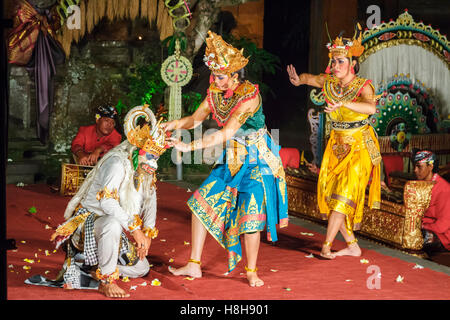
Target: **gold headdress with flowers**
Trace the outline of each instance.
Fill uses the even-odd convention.
[[[129,142],[133,145],[146,152],[159,156],[166,151],[165,134],[164,130],[160,126],[160,121],[156,122],[156,119],[153,113],[148,107],[148,105],[134,107],[134,108],[129,111],[125,118],[124,125],[125,133]],[[137,123],[140,117],[144,117],[145,121],[148,123],[141,127]]]
[[[207,66],[212,72],[220,74],[225,74],[229,75],[245,67],[248,62],[248,58],[245,58],[243,54],[243,49],[239,50],[224,41],[221,36],[211,31],[208,31],[208,38],[206,38],[206,42],[207,46],[205,52],[204,61]]]
[[[335,56],[342,55],[348,58],[352,59],[352,57],[359,57],[364,51],[364,47],[362,44],[362,28],[358,22],[355,31],[355,33],[352,39],[348,38],[344,38],[341,36],[336,37],[334,41],[327,43],[326,47],[329,51],[328,57],[330,58],[326,73],[330,73],[331,59]]]

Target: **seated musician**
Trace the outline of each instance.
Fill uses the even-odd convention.
[[[113,106],[106,105],[98,107],[96,114],[96,123],[88,126],[84,126],[80,127],[76,137],[73,139],[71,149],[76,163],[82,165],[94,166],[105,153],[116,146],[121,142],[122,138],[121,134],[116,131],[115,127],[117,119],[117,112]]]
[[[430,203],[428,209],[426,210],[422,219],[422,231],[424,238],[423,250],[430,256],[437,252],[450,251],[450,184],[437,173],[438,165],[436,155],[430,151],[423,150],[416,152],[413,156],[414,168],[414,172],[418,180],[431,181],[435,182],[432,191]]]

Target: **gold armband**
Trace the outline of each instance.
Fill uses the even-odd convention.
[[[246,122],[246,120],[254,113],[250,112],[242,112],[240,113],[235,113],[231,116],[235,118],[236,118],[238,122],[242,125]]]
[[[142,229],[142,230],[146,237],[151,237],[149,238],[154,239],[158,236],[159,230],[155,228],[157,227],[153,228],[146,227]]]
[[[96,199],[99,201],[104,198],[109,199],[107,198],[112,198],[118,201],[119,201],[119,197],[117,189],[115,189],[112,191],[110,191],[105,185],[104,189],[100,190],[96,195]]]

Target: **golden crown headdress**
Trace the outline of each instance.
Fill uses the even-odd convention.
[[[133,145],[149,153],[159,156],[166,151],[165,134],[164,130],[160,126],[160,121],[157,122],[153,112],[148,107],[148,105],[134,107],[128,112],[125,118],[124,125],[125,133],[129,142]],[[137,124],[141,117],[143,117],[147,123],[142,127]]]
[[[229,44],[223,40],[221,36],[211,31],[208,31],[208,36],[206,40],[207,47],[206,48],[204,57],[204,61],[207,66],[212,72],[220,74],[227,74],[229,75],[245,67],[248,62],[248,58],[245,58],[243,54],[243,49],[239,50]]]
[[[343,55],[349,58],[354,57],[358,57],[362,54],[364,50],[364,46],[362,44],[362,29],[359,23],[357,23],[356,29],[354,34],[353,39],[347,38],[342,38],[342,36],[338,36],[335,40],[331,42],[326,45],[329,51],[329,57],[331,58],[337,55]]]
[[[340,35],[333,41],[331,43],[331,37],[329,42],[326,46],[329,51],[329,62],[325,72],[330,74],[331,70],[331,59],[335,56],[344,56],[350,59],[350,62],[352,62],[352,57],[359,57],[364,51],[364,47],[362,44],[362,28],[358,22],[355,29],[355,33],[352,39],[348,38],[344,38]]]

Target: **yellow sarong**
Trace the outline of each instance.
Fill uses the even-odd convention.
[[[328,143],[324,153],[319,176],[317,194],[319,210],[324,218],[334,211],[344,214],[347,232],[351,234],[353,230],[359,230],[362,222],[366,187],[371,179],[368,202],[369,208],[379,209],[381,195],[380,182],[380,166],[381,158],[379,144],[374,130],[368,123],[363,126],[351,129],[332,129]],[[355,112],[343,106],[330,114],[332,121],[339,122],[353,122],[367,119],[368,115]]]

